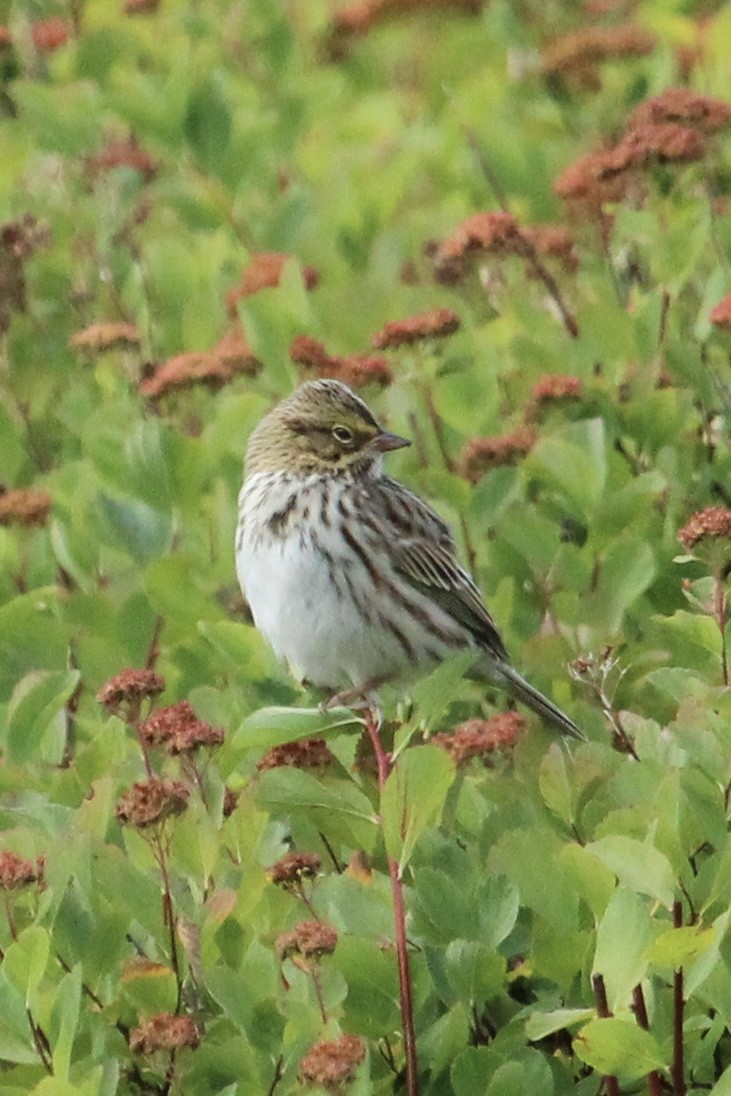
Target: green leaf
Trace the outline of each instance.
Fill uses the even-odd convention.
[[[38,755],[40,745],[50,725],[57,717],[76,688],[81,674],[77,671],[44,672],[40,671],[25,676],[14,689],[8,708],[8,755],[14,763],[21,764]]]
[[[137,562],[144,563],[169,550],[172,542],[172,524],[169,516],[136,499],[115,499],[101,491],[97,499],[100,512],[107,527],[109,542],[123,549]]]
[[[716,969],[720,961],[721,951],[721,945],[726,936],[731,918],[731,910],[727,910],[714,921],[712,929],[713,938],[686,972],[684,983],[684,993],[691,998]]]
[[[459,691],[460,684],[479,656],[475,652],[467,651],[444,660],[433,672],[410,688],[411,696],[416,707],[419,724],[422,728],[432,729]]]
[[[648,963],[647,951],[652,939],[653,929],[647,901],[634,892],[620,886],[614,893],[598,926],[592,973],[603,975],[610,1012],[614,1013],[629,1004],[633,988],[641,982],[645,975]]]
[[[702,952],[714,942],[716,934],[713,928],[703,929],[696,925],[669,929],[658,936],[647,950],[646,959],[655,966],[677,970]]]
[[[57,990],[52,1013],[53,1026],[59,1031],[53,1042],[53,1076],[64,1081],[68,1080],[73,1045],[79,1023],[82,987],[82,965],[77,965],[74,970],[63,978]]]
[[[592,419],[566,428],[559,433],[543,436],[531,451],[525,462],[526,472],[532,471],[560,490],[567,502],[571,504],[577,517],[584,519],[591,515],[601,498],[607,475],[605,425],[603,419]]]
[[[532,1041],[539,1041],[549,1035],[561,1030],[570,1028],[592,1017],[595,1013],[594,1008],[583,1008],[569,1009],[565,1008],[546,1012],[537,1011],[530,1014],[526,1022],[525,1028],[527,1037]]]
[[[266,707],[259,710],[246,718],[237,731],[233,739],[234,748],[268,749],[274,746],[311,737],[324,735],[329,731],[351,727],[355,733],[362,728],[362,723],[350,709],[340,708],[325,712],[315,709],[302,709],[282,707]]]
[[[627,1084],[638,1080],[652,1071],[665,1068],[667,1063],[653,1034],[643,1029],[633,1020],[616,1017],[595,1019],[588,1024],[574,1038],[573,1047],[578,1057],[602,1075],[615,1075]]]
[[[539,775],[539,786],[546,804],[559,818],[571,825],[575,820],[576,798],[568,772],[566,750],[558,743],[553,743],[542,760]]]
[[[305,811],[309,813],[315,825],[325,830],[335,822],[348,833],[353,844],[361,848],[372,848],[376,835],[376,821],[371,803],[366,796],[351,783],[321,780],[310,773],[296,768],[279,768],[266,771],[259,776],[255,789],[255,799],[258,806],[273,812]]]
[[[724,1071],[716,1083],[707,1095],[709,1096],[731,1096],[731,1065],[724,1070]]]
[[[652,897],[668,908],[673,904],[675,889],[675,879],[671,864],[665,856],[651,845],[623,835],[613,835],[605,837],[587,845],[586,849],[613,871],[617,877],[627,888]]]
[[[408,863],[418,838],[425,828],[438,823],[448,791],[456,774],[454,763],[446,752],[438,747],[425,745],[410,749],[399,757],[386,782],[381,799],[384,837],[388,854],[399,860],[401,869]]]
[[[216,171],[225,155],[230,141],[232,121],[221,73],[214,71],[194,88],[189,98],[184,122],[186,137],[196,153],[202,168],[207,171]]]
[[[47,930],[39,926],[29,926],[20,933],[17,939],[10,944],[5,953],[3,964],[3,970],[8,979],[25,997],[26,1005],[32,1008],[35,1000],[35,994],[44,976],[50,952],[50,939]]]
[[[450,984],[462,1002],[466,1004],[472,1004],[488,1000],[498,995],[504,985],[506,970],[506,960],[495,951],[478,942],[470,940],[452,940],[446,949],[445,960],[445,971]]]

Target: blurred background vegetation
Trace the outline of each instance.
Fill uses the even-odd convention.
[[[399,1092],[403,1062],[389,892],[378,810],[407,887],[421,1092],[438,1096],[731,1092],[728,803],[731,779],[725,575],[731,558],[730,347],[731,6],[689,1],[327,0],[0,0],[0,883],[6,910],[0,921],[0,1096],[135,1093]],[[386,698],[396,742],[436,730],[437,745],[406,750],[411,784],[381,803],[357,729],[314,713],[252,628],[234,580],[233,539],[244,441],[256,420],[302,377],[337,375],[358,387],[385,422],[416,441],[391,467],[451,521],[517,665],[586,727],[590,741],[567,754],[539,727],[481,721],[505,698],[485,697],[450,667],[415,689],[413,706]],[[149,801],[123,798],[154,772],[167,781]],[[172,723],[141,730],[152,702],[174,708]],[[277,885],[274,865],[290,854],[316,857],[298,868]],[[125,678],[96,702],[105,683],[132,668],[161,678]],[[302,918],[337,930],[312,946]],[[393,820],[411,818],[408,841]]]

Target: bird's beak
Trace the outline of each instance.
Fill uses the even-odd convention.
[[[410,440],[388,432],[383,431],[374,438],[371,443],[372,448],[379,452],[388,452],[406,447],[412,444]]]

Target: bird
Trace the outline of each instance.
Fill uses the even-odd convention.
[[[339,379],[320,379],[304,382],[261,419],[251,433],[246,450],[243,485],[239,494],[235,555],[238,580],[256,626],[298,681],[330,691],[332,704],[367,702],[383,684],[413,681],[456,653],[472,651],[476,656],[470,674],[503,688],[561,733],[577,738],[585,737],[575,722],[514,669],[498,630],[473,578],[458,560],[455,542],[447,524],[424,499],[384,472],[385,455],[410,445],[409,440],[383,429],[365,402]]]

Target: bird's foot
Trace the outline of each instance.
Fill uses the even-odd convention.
[[[320,711],[324,714],[336,707],[347,707],[354,711],[366,712],[379,731],[383,721],[383,716],[380,706],[380,702],[375,690],[383,683],[383,679],[374,679],[361,686],[339,692],[320,704]]]

